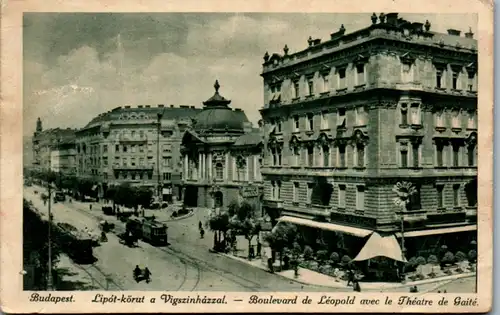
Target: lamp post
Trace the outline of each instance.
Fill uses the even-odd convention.
[[[160,165],[160,157],[159,159],[160,153],[160,141],[161,123],[162,115],[163,117],[163,112],[157,114],[157,191],[158,201],[160,205],[160,209],[161,209],[163,200],[160,200],[161,192],[161,184]]]

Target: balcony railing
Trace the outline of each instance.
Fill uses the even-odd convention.
[[[119,141],[122,143],[140,143],[147,142],[148,138],[144,135],[142,136],[120,136]]]
[[[154,168],[154,166],[152,165],[118,165],[117,164],[113,165],[113,167],[114,170],[148,170],[152,171]]]

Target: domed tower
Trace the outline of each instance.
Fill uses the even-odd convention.
[[[215,91],[214,95],[203,103],[204,108],[194,119],[193,128],[199,135],[215,135],[219,134],[232,135],[239,135],[244,133],[245,124],[248,123],[248,119],[243,111],[239,110],[232,110],[228,105],[232,102],[219,94],[220,85],[217,79],[214,85]]]

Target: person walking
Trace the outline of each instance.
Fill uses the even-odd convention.
[[[147,266],[144,271],[144,277],[147,283],[149,283],[151,280],[151,278],[150,278],[152,274],[151,273],[149,269],[148,268]]]
[[[203,225],[201,221],[200,220],[198,225],[200,230],[203,229]]]
[[[203,239],[204,237],[205,232],[203,228],[201,228],[200,231],[200,238]]]

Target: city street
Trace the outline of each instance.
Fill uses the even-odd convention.
[[[223,256],[209,252],[213,239],[212,234],[208,230],[204,239],[200,239],[198,231],[198,221],[205,221],[208,211],[199,210],[189,218],[167,223],[168,229],[170,246],[161,248],[155,247],[143,242],[139,242],[139,247],[133,248],[120,244],[117,236],[108,232],[108,242],[103,243],[98,247],[94,248],[94,255],[98,260],[92,265],[79,266],[71,263],[66,259],[64,265],[73,264],[73,270],[81,270],[82,278],[92,278],[101,289],[118,290],[159,290],[182,291],[339,291],[339,289],[304,285],[267,272]],[[93,204],[93,209],[89,210],[89,203],[67,202],[52,204],[52,213],[56,222],[66,222],[82,230],[86,227],[91,230],[98,231],[98,222],[104,218],[116,224],[118,231],[123,224],[111,216],[103,216],[100,205]],[[40,198],[40,194],[47,190],[33,185],[24,189],[24,196],[27,200],[31,200],[36,208],[43,213],[47,213],[47,207]],[[135,283],[132,272],[136,265],[143,267],[147,266],[152,272],[152,282],[148,284],[144,282]],[[351,291],[351,287],[344,290]],[[38,189],[38,194],[33,193]]]

